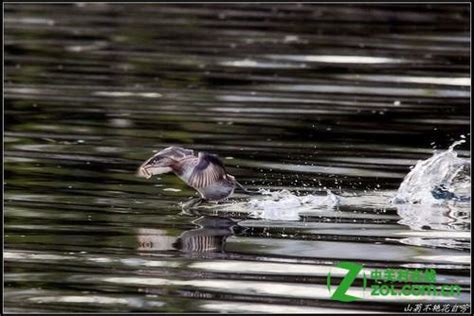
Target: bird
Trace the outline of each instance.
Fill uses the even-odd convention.
[[[147,160],[139,167],[137,175],[148,179],[155,175],[167,173],[173,173],[188,185],[197,191],[200,195],[200,199],[192,203],[189,203],[188,207],[192,206],[203,201],[221,201],[227,198],[233,194],[236,187],[238,187],[248,194],[255,194],[258,192],[253,192],[246,189],[236,180],[234,176],[228,174],[221,159],[216,155],[204,152],[198,152],[197,157],[192,149],[187,149],[175,146],[171,146],[160,151]]]

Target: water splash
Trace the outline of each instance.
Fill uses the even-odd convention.
[[[275,191],[262,190],[263,198],[254,198],[247,202],[247,206],[253,210],[250,215],[253,217],[257,218],[273,220],[300,220],[299,214],[301,211],[312,210],[320,208],[333,208],[340,204],[342,198],[334,194],[328,190],[326,196],[311,195],[298,196],[287,190]]]
[[[465,140],[461,140],[452,144],[448,150],[434,154],[431,158],[418,162],[405,178],[400,186],[396,195],[392,201],[395,204],[401,204],[405,203],[431,205],[444,203],[448,201],[470,202],[470,190],[471,186],[470,169],[471,169],[470,160],[459,158],[454,150],[455,147],[465,142]]]
[[[391,201],[397,208],[397,212],[401,219],[398,223],[409,226],[412,230],[420,230],[431,229],[445,231],[465,231],[470,230],[470,190],[471,186],[470,169],[470,160],[459,158],[454,150],[455,147],[465,142],[465,140],[461,140],[452,144],[447,150],[433,154],[431,158],[423,161],[419,161],[405,178],[400,186],[396,195]]]

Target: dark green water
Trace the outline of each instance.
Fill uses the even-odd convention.
[[[109,4],[69,5],[9,4],[5,6],[4,224],[5,312],[119,312],[142,311],[167,312],[293,312],[402,311],[408,303],[470,303],[470,206],[418,206],[408,210],[416,217],[402,220],[399,209],[388,202],[416,161],[431,157],[435,148],[446,148],[463,135],[470,140],[470,41],[469,5],[212,5],[115,5]],[[289,190],[296,195],[325,195],[326,188],[345,199],[338,207],[297,207],[299,220],[255,218],[250,198],[240,195],[220,205],[203,205],[195,216],[183,215],[179,204],[195,193],[171,174],[148,180],[134,176],[139,165],[156,151],[173,144],[221,155],[230,173],[251,189]],[[381,268],[436,268],[438,284],[458,285],[463,289],[460,297],[369,297],[350,303],[332,301],[325,282],[329,271],[342,260],[360,262],[367,270]],[[470,157],[469,142],[456,148],[460,157]],[[362,284],[360,278],[352,288],[360,294]]]

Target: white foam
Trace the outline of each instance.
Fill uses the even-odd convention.
[[[321,208],[332,208],[340,204],[341,198],[328,190],[326,196],[308,195],[298,196],[287,190],[275,191],[262,190],[263,197],[251,199],[251,200],[247,202],[247,207],[252,209],[251,216],[257,218],[272,220],[300,220],[299,213],[305,211]]]

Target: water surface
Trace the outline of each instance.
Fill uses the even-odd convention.
[[[393,205],[389,202],[412,165],[433,155],[433,149],[446,149],[463,135],[469,141],[455,148],[460,158],[470,158],[470,64],[469,7],[465,5],[216,5],[8,4],[5,8],[5,129],[4,133],[5,307],[8,312],[127,312],[136,311],[171,312],[290,312],[401,311],[409,303],[467,303],[470,295],[470,206]],[[173,144],[222,156],[229,172],[250,188],[290,195],[289,217],[259,212],[260,200],[249,204],[249,197],[237,195],[222,205],[204,205],[193,215],[182,215],[179,204],[196,194],[171,174],[147,180],[134,176],[139,165],[155,152]],[[351,304],[331,300],[326,285],[327,272],[342,260],[364,263],[365,268],[437,268],[439,284],[456,284],[462,287],[462,295],[455,298],[433,298],[367,297]],[[328,190],[344,199],[340,204],[300,205],[295,218],[295,201],[311,195],[324,199]],[[353,290],[362,289],[360,279]]]

